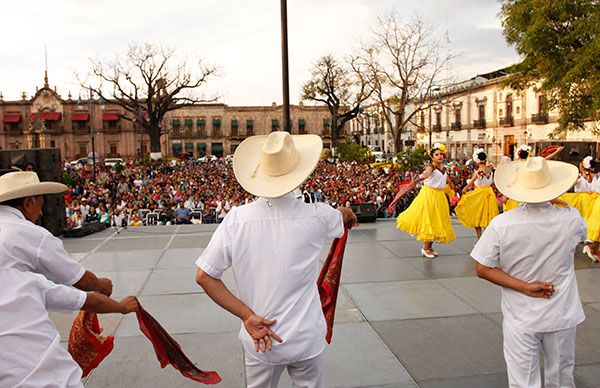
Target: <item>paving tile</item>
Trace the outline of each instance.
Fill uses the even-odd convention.
[[[435,317],[440,317],[469,314],[477,312],[450,292],[435,280],[419,280],[417,281],[366,283],[346,284],[345,286],[350,296],[369,321],[378,321]]]
[[[70,254],[71,258],[75,260],[76,261],[80,262],[90,253],[84,252],[80,253],[72,253]]]
[[[168,333],[172,334],[195,333],[214,333],[239,331],[242,323],[239,319],[220,307],[205,294],[186,294],[182,295],[140,296],[140,302],[144,308],[158,320]],[[116,332],[118,337],[141,335],[137,320],[134,315],[127,315]]]
[[[427,278],[424,274],[403,260],[398,258],[380,258],[376,256],[368,259],[354,259],[345,257],[343,262],[341,279],[342,283],[372,282],[387,281],[413,280]]]
[[[600,303],[597,303],[593,304],[587,304],[586,306],[590,308],[592,308],[596,310],[600,311]]]
[[[80,239],[64,239],[63,244],[66,251],[70,253],[86,253],[90,252],[96,248],[101,244],[104,243],[105,239],[84,240]]]
[[[93,271],[139,270],[142,269],[153,269],[164,251],[139,251],[119,251],[109,252],[105,251],[92,253],[87,256],[81,263],[86,269]]]
[[[182,235],[196,233],[212,233],[218,228],[219,224],[199,224],[195,225],[193,224],[191,225],[179,225],[176,232],[178,235]]]
[[[483,313],[501,312],[501,287],[495,285],[485,280],[474,277],[466,277],[464,278],[455,278],[439,279],[438,281],[470,306]]]
[[[578,286],[581,298],[584,303],[596,303],[600,302],[600,268],[596,269],[592,269],[576,270],[576,274]]]
[[[420,381],[419,384],[422,388],[479,388],[483,387],[488,388],[506,388],[508,385],[508,379],[506,373],[501,374],[484,375],[448,378],[433,380]]]
[[[212,235],[205,234],[203,235],[192,235],[188,236],[184,235],[184,236],[177,235],[173,240],[170,247],[175,249],[180,248],[205,248],[208,244]]]
[[[475,270],[476,264],[474,260],[465,254],[459,255],[443,255],[440,251],[440,256],[434,259],[428,259],[420,257],[412,258],[404,258],[405,261],[423,273],[426,278],[436,279],[445,278],[470,277],[476,276]]]
[[[138,295],[143,286],[147,280],[151,271],[149,270],[121,270],[119,271],[100,271],[95,274],[99,277],[106,277],[112,280],[113,286],[113,292],[111,297],[116,298],[132,295]]]
[[[394,253],[384,247],[380,244],[376,242],[357,242],[355,243],[347,243],[345,251],[344,258],[355,259],[363,259],[367,260],[375,257],[380,258],[392,258],[397,256]],[[327,251],[330,246],[326,245]]]
[[[449,244],[460,249],[466,253],[469,255],[473,248],[475,243],[477,242],[477,238],[475,237],[462,237],[456,239]]]
[[[374,241],[385,241],[408,240],[414,240],[413,236],[396,228],[395,225],[395,221],[388,226],[384,228],[378,227],[370,229],[361,230],[362,233],[370,237]]]
[[[67,342],[69,338],[69,335],[73,322],[79,311],[73,313],[67,314],[55,312],[50,312],[49,315],[61,337],[61,342]],[[99,322],[103,330],[102,335],[114,335],[117,327],[121,321],[123,314],[98,314]]]
[[[165,268],[197,268],[195,262],[204,250],[203,248],[188,248],[184,249],[170,249],[166,250],[155,268],[167,269]]]
[[[86,388],[115,387],[199,387],[198,383],[184,377],[169,364],[162,370],[157,359],[152,346],[148,339],[144,337],[129,337],[127,338],[116,338],[113,352],[105,359],[93,373],[85,384]],[[209,371],[217,371],[222,379],[218,386],[227,387],[243,387],[245,383],[244,363],[241,347],[236,333],[228,333],[206,334],[195,333],[189,334],[173,335],[174,339],[179,343],[187,356],[201,369]]]
[[[590,387],[600,387],[600,364],[594,364],[590,365],[576,366],[575,369],[575,373],[577,379],[584,382]],[[578,384],[578,388],[580,387]]]
[[[499,374],[505,372],[505,363],[503,357],[501,328],[493,322],[481,315],[469,315],[456,317],[380,322],[373,322],[373,326],[401,362],[418,381],[445,378],[487,374]]]
[[[413,239],[414,240],[400,241],[384,241],[379,243],[388,249],[400,258],[421,257],[420,251],[424,243]],[[449,255],[464,255],[465,251],[449,244],[434,244],[434,248],[439,254],[444,256]]]
[[[350,323],[364,322],[366,319],[351,299],[343,286],[341,286],[338,291],[338,296],[336,305],[335,320],[335,324]]]
[[[154,238],[127,238],[111,239],[99,248],[98,251],[123,251],[146,250],[161,250],[166,248],[171,238],[172,237],[156,237]]]
[[[493,321],[500,326],[502,325],[503,319],[503,315],[500,311],[499,313],[492,313],[484,314],[486,317]]]
[[[586,317],[585,321],[577,327],[576,340],[576,364],[583,364],[600,363],[600,353],[598,345],[600,336],[600,311],[584,305],[584,309]]]
[[[151,274],[140,295],[157,295],[176,294],[199,293],[204,293],[203,289],[195,282],[196,268],[177,268],[175,269],[156,269]],[[233,276],[232,270],[227,270],[223,275],[222,279],[231,291],[235,293],[237,288]]]
[[[367,234],[366,233],[365,235],[364,230],[362,230],[353,229],[349,231],[348,240],[348,242],[370,242],[375,240],[372,237]]]

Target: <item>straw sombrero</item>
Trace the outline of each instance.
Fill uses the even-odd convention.
[[[525,161],[514,161],[498,165],[496,171],[494,178],[495,185],[499,191],[507,197],[519,202],[532,203],[539,203],[555,199],[565,192],[574,184],[578,177],[578,170],[576,166],[566,163],[558,161],[549,161],[541,157],[531,157]]]
[[[37,173],[33,172],[11,172],[0,176],[0,203],[14,199],[47,194],[55,194],[63,192],[67,190],[67,186],[61,183],[53,182],[40,182]]]
[[[284,131],[275,131],[267,135],[253,136],[246,139],[237,147],[234,155],[233,168],[237,180],[244,189],[254,195],[269,198],[279,197],[290,192],[307,179],[315,168],[320,158],[323,145],[320,137],[312,134],[302,135],[292,135]]]

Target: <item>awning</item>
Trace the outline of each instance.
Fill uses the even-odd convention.
[[[324,119],[323,121],[323,125],[325,126],[329,126],[331,124],[331,120],[329,119]]]
[[[247,120],[246,122],[246,126],[249,127],[253,127],[253,120]]]
[[[103,121],[110,121],[108,122],[114,121],[118,121],[119,119],[119,117],[117,113],[105,112],[103,114]]]
[[[81,122],[85,122],[89,121],[89,113],[87,112],[77,112],[72,114],[72,121]]]
[[[3,122],[6,123],[17,123],[21,121],[21,114],[17,113],[13,114],[8,113],[3,116]]]
[[[174,126],[176,127],[180,125],[180,120],[178,119],[173,119],[171,123],[173,127]]]
[[[213,125],[219,125],[221,124],[221,120],[219,119],[214,119],[213,121]]]
[[[197,126],[204,126],[205,124],[205,120],[203,119],[198,119],[197,122]]]
[[[305,119],[299,119],[298,121],[298,125],[300,126],[305,125]]]
[[[212,143],[211,145],[211,149],[214,155],[215,151],[220,152],[218,151],[223,151],[223,144],[221,143]]]
[[[184,122],[185,125],[188,126],[192,126],[193,124],[193,120],[191,119],[185,119]]]
[[[41,120],[48,121],[59,121],[61,118],[61,113],[59,112],[39,112],[37,113],[31,113],[29,117],[30,122],[31,121]]]
[[[271,126],[274,127],[279,127],[279,121],[277,119],[273,119],[272,122]]]
[[[231,127],[236,127],[237,129],[238,125],[238,120],[234,120],[236,119],[232,120],[231,121]]]

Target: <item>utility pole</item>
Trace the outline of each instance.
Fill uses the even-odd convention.
[[[96,181],[96,165],[95,142],[94,136],[93,119],[93,96],[91,86],[89,88],[89,101],[90,123],[91,144],[92,148],[92,162],[93,176],[93,180]]]
[[[288,56],[288,47],[287,24],[287,0],[281,0],[281,22],[282,44],[282,70],[283,92],[283,130],[291,133],[290,107],[289,102],[289,79]]]

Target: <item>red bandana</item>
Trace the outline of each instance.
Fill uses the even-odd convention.
[[[114,336],[101,336],[103,330],[99,323],[98,318],[96,313],[84,311],[80,311],[73,323],[69,336],[68,351],[81,368],[83,372],[82,377],[87,376],[91,370],[95,369],[104,358],[113,350],[114,340]]]

